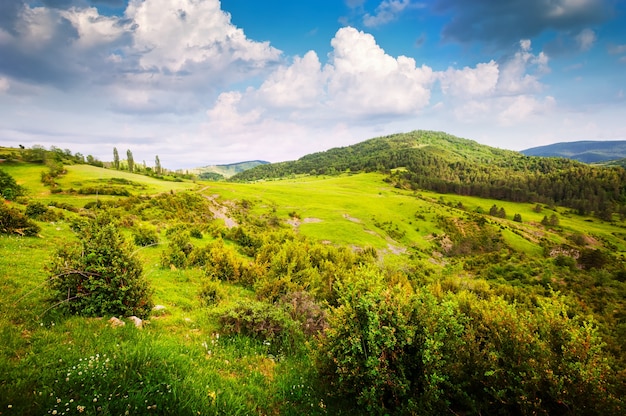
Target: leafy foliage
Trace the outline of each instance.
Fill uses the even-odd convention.
[[[435,296],[423,288],[414,290],[405,285],[392,284],[376,271],[363,269],[354,278],[338,284],[339,304],[330,315],[329,328],[319,342],[317,360],[320,371],[330,383],[330,390],[336,394],[354,398],[368,413],[427,414],[548,414],[563,413],[582,414],[619,413],[622,405],[615,390],[607,389],[616,374],[612,371],[609,359],[602,349],[602,343],[594,326],[578,318],[570,318],[563,303],[557,297],[544,300],[529,309],[521,305],[512,304],[497,296],[482,299],[466,291]]]
[[[55,294],[54,298],[72,313],[89,316],[127,316],[134,315],[147,318],[152,308],[151,292],[147,282],[143,277],[141,264],[133,254],[132,249],[109,217],[101,216],[94,219],[74,223],[74,229],[78,235],[80,241],[76,244],[60,247],[48,266],[50,274],[48,284]]]
[[[25,190],[22,186],[18,185],[13,177],[2,169],[0,169],[0,196],[7,200],[12,200],[17,197],[24,195]]]
[[[11,207],[4,203],[0,203],[0,232],[6,234],[16,234],[26,236],[34,236],[38,234],[40,230],[40,227],[26,216],[18,209]]]

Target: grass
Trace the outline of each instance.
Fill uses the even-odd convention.
[[[346,414],[346,408],[332,405],[313,382],[311,357],[305,350],[279,357],[271,354],[265,343],[244,336],[220,336],[216,313],[230,305],[255,299],[254,291],[223,282],[225,297],[218,305],[204,306],[198,295],[207,278],[202,270],[177,270],[160,267],[160,257],[167,244],[164,229],[160,232],[161,244],[136,250],[154,291],[154,302],[166,308],[155,313],[142,330],[128,322],[123,328],[112,328],[106,316],[101,319],[67,316],[51,306],[45,284],[47,277],[44,266],[55,249],[74,239],[68,220],[75,214],[67,213],[67,220],[43,224],[40,239],[0,235],[0,414],[126,414],[283,414]],[[205,196],[218,195],[221,202],[251,200],[253,215],[275,215],[284,225],[294,211],[302,220],[297,231],[311,238],[334,244],[377,248],[399,267],[409,263],[408,258],[418,253],[425,265],[433,256],[432,235],[443,233],[437,224],[437,216],[459,218],[480,208],[486,213],[493,204],[506,209],[507,219],[488,218],[499,227],[508,246],[533,258],[543,259],[540,237],[559,243],[566,242],[566,235],[581,231],[614,248],[618,254],[626,252],[623,226],[574,215],[558,207],[560,226],[554,231],[539,225],[543,216],[555,212],[545,208],[539,213],[533,211],[535,205],[395,189],[384,182],[381,174],[363,174],[334,177],[310,177],[251,184],[172,182],[84,165],[68,167],[68,173],[57,181],[62,189],[98,184],[117,178],[127,180],[133,193],[147,194],[200,189]],[[96,196],[53,194],[39,182],[42,166],[20,164],[2,166],[29,190],[28,198],[46,202],[58,201],[81,207]],[[427,265],[447,274],[464,273],[460,264]],[[192,240],[195,245],[207,245],[212,239],[205,234],[202,240]],[[514,213],[522,214],[522,224],[511,221]],[[403,254],[391,255],[392,247],[404,249]]]

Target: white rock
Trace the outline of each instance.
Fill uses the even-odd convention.
[[[130,316],[128,319],[134,323],[134,325],[138,328],[142,328],[143,326],[143,320],[135,316]]]
[[[108,322],[110,323],[112,327],[118,327],[125,326],[125,322],[121,320],[116,317],[111,317]]]

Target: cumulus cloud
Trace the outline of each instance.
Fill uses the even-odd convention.
[[[7,13],[0,21],[0,57],[0,73],[18,80],[37,83],[65,89],[80,88],[86,85],[99,86],[103,97],[121,101],[112,103],[110,108],[141,112],[168,111],[176,112],[182,109],[195,107],[176,104],[169,107],[165,92],[213,91],[231,82],[243,81],[258,75],[282,59],[282,53],[265,42],[256,42],[247,38],[242,30],[231,23],[229,14],[221,11],[219,0],[179,0],[175,2],[164,0],[131,0],[123,16],[103,16],[93,7],[75,6],[63,8],[66,2],[53,2],[55,7],[39,7],[15,1],[3,2],[0,10]],[[126,88],[130,93],[119,92]],[[5,22],[9,14],[12,20]]]
[[[140,53],[139,64],[145,69],[154,68],[162,72],[180,73],[192,68],[197,69],[199,64],[204,68],[213,71],[224,71],[235,64],[244,65],[248,68],[262,68],[270,61],[276,61],[280,56],[280,51],[270,46],[268,42],[257,42],[247,39],[243,31],[231,24],[230,15],[222,10],[218,0],[199,1],[183,0],[175,2],[168,0],[131,0],[125,14],[134,24],[133,49]]]
[[[367,116],[374,114],[414,114],[427,105],[430,98],[430,85],[434,80],[432,69],[426,66],[417,67],[414,59],[403,56],[393,58],[377,45],[373,36],[349,27],[340,29],[331,42],[333,49],[330,62],[325,70],[329,73],[328,89],[329,101],[334,110],[347,114]]]
[[[511,125],[522,121],[535,114],[548,111],[554,107],[556,101],[551,97],[540,97],[543,86],[539,79],[541,75],[549,71],[547,55],[542,52],[533,55],[531,40],[524,39],[519,42],[519,50],[513,55],[498,62],[480,63],[473,68],[467,67],[460,69],[451,68],[437,75],[443,94],[455,98],[448,103],[458,121],[471,123],[492,120],[504,125]]]
[[[414,59],[403,56],[395,58],[387,54],[376,42],[373,36],[350,27],[339,29],[331,43],[333,50],[326,65],[322,67],[316,53],[310,50],[303,58],[296,57],[291,65],[278,67],[262,84],[258,89],[250,88],[237,101],[237,107],[267,108],[285,112],[283,119],[310,119],[343,120],[347,118],[357,120],[370,120],[374,118],[390,119],[416,114],[429,104],[430,88],[435,79],[432,69],[426,66],[417,67]]]
[[[478,97],[488,95],[494,92],[498,81],[500,71],[496,62],[492,60],[488,63],[480,63],[474,68],[466,67],[462,69],[458,69],[450,68],[439,75],[442,92],[457,97],[467,98],[470,97]]]
[[[564,33],[579,32],[585,28],[604,21],[612,15],[612,2],[605,0],[545,0],[507,1],[495,2],[491,0],[477,0],[473,1],[457,0],[438,0],[434,7],[436,11],[450,17],[449,23],[443,28],[442,35],[445,40],[462,43],[480,41],[498,46],[509,45],[513,42],[525,38],[531,38],[549,30],[560,31]]]

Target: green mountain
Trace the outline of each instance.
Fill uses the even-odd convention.
[[[587,163],[596,163],[617,160],[617,159],[626,158],[626,141],[578,141],[574,142],[564,142],[522,150],[523,154],[530,156],[555,157],[561,157],[576,160]]]
[[[217,180],[225,178],[229,178],[237,174],[258,166],[268,164],[269,162],[257,160],[252,161],[248,161],[229,164],[209,165],[191,170],[191,173],[197,174],[200,178]]]
[[[388,181],[401,188],[430,190],[441,193],[448,193],[519,202],[537,202],[562,205],[575,209],[580,213],[593,212],[608,219],[613,212],[623,212],[626,199],[626,172],[623,168],[592,166],[576,161],[560,158],[551,159],[527,156],[517,152],[498,149],[440,132],[424,131],[406,133],[371,139],[351,146],[336,148],[308,155],[294,161],[259,166],[234,176],[232,181],[251,181],[305,174],[316,175],[331,175],[343,172],[382,172],[388,175]]]

